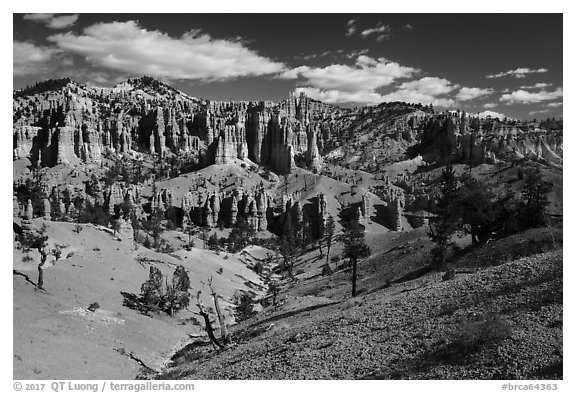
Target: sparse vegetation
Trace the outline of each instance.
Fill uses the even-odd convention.
[[[186,271],[180,264],[174,271],[171,282],[162,273],[157,267],[150,266],[149,277],[147,281],[142,285],[140,297],[125,295],[125,300],[124,305],[130,308],[136,309],[142,312],[164,312],[171,316],[188,307],[190,299],[189,288],[190,290],[190,280]]]
[[[235,313],[236,319],[239,322],[249,319],[257,313],[254,310],[254,301],[253,296],[245,292],[235,294],[234,302],[236,305],[236,309]]]
[[[352,269],[352,275],[351,279],[352,283],[352,297],[357,296],[357,269],[358,259],[364,258],[370,256],[370,249],[365,241],[364,227],[356,221],[353,221],[346,226],[342,240],[344,244],[344,256],[349,258]]]

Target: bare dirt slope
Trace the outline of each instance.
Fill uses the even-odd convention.
[[[196,316],[185,310],[173,318],[163,315],[146,316],[123,306],[122,292],[139,294],[141,284],[147,279],[150,265],[156,266],[170,276],[177,265],[184,265],[191,279],[192,293],[202,289],[203,303],[210,307],[212,303],[206,283],[209,277],[214,276],[213,282],[223,300],[222,304],[229,323],[233,322],[231,299],[237,289],[260,293],[263,289],[261,279],[245,264],[240,256],[222,254],[219,256],[208,250],[179,251],[173,255],[162,254],[140,247],[136,250],[132,241],[124,239],[119,240],[107,230],[91,225],[82,225],[80,234],[73,231],[76,225],[60,222],[47,222],[50,247],[56,244],[64,246],[61,259],[56,261],[50,256],[45,273],[45,292],[36,290],[38,253],[29,254],[37,260],[23,263],[21,250],[14,249],[14,277],[13,282],[14,304],[14,379],[133,379],[143,364],[157,371],[169,356],[189,340],[189,335],[204,334],[195,320]],[[93,313],[86,308],[95,301],[100,305]],[[39,227],[45,220],[35,219],[30,226]]]

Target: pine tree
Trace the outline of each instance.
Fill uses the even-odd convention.
[[[458,194],[457,201],[454,207],[461,218],[462,229],[471,235],[473,243],[485,243],[489,239],[493,232],[497,230],[499,213],[501,209],[501,204],[492,188],[491,188],[472,177],[471,173],[466,173],[460,177],[461,185],[458,190]]]
[[[253,296],[245,292],[241,292],[243,293],[236,294],[235,298],[236,310],[235,317],[236,315],[236,321],[239,322],[246,320],[250,318],[256,314],[253,308],[254,304]]]
[[[356,221],[353,221],[345,228],[342,240],[344,244],[344,256],[349,258],[352,269],[352,297],[355,297],[357,293],[357,265],[358,259],[364,258],[370,256],[370,249],[365,242],[365,238],[364,227]]]
[[[429,229],[427,233],[431,240],[436,244],[435,249],[437,256],[435,263],[440,267],[444,265],[446,260],[448,248],[451,244],[451,239],[458,227],[459,216],[457,210],[456,202],[458,197],[458,182],[452,165],[447,165],[444,169],[441,176],[438,191],[439,195],[436,201],[434,212],[437,216],[430,219]]]
[[[178,265],[173,274],[171,286],[167,292],[167,297],[165,301],[165,310],[171,317],[173,315],[182,309],[188,307],[190,299],[189,291],[190,287],[190,280],[188,275],[183,266]]]
[[[532,228],[545,226],[547,222],[547,215],[546,210],[549,203],[546,194],[551,190],[551,185],[543,180],[542,171],[538,168],[531,168],[525,172],[525,183],[521,193],[521,200],[519,206],[519,214],[521,225],[525,228]]]
[[[157,311],[161,306],[163,296],[165,291],[163,287],[164,283],[164,278],[162,272],[158,268],[154,266],[150,266],[149,277],[147,281],[142,284],[141,289],[141,299],[148,307],[154,311]]]
[[[330,252],[333,239],[335,231],[335,223],[334,218],[330,215],[329,215],[326,222],[325,229],[325,236],[327,249],[326,260],[327,265],[329,262]]]

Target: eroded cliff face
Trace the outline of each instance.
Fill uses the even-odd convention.
[[[409,158],[410,149],[422,154],[428,162],[447,159],[473,165],[496,162],[510,157],[540,159],[561,165],[563,153],[562,131],[542,131],[532,126],[517,126],[513,123],[477,118],[461,113],[435,113],[427,107],[402,103],[392,103],[352,110],[345,110],[313,100],[303,94],[297,96],[291,93],[288,99],[277,103],[268,101],[208,102],[190,97],[156,81],[143,78],[124,83],[114,88],[92,88],[69,82],[58,88],[30,95],[20,95],[14,98],[13,154],[15,159],[29,157],[32,162],[41,166],[53,166],[59,164],[97,163],[108,153],[167,155],[193,154],[202,160],[201,165],[224,164],[248,160],[268,168],[278,174],[289,174],[298,165],[319,173],[325,161],[370,172],[377,172],[381,166]]]
[[[538,160],[543,159],[553,164],[562,165],[563,157],[563,142],[562,131],[541,130],[536,127],[524,126],[520,127],[512,124],[506,124],[489,120],[481,121],[476,118],[456,113],[443,113],[430,118],[422,129],[420,140],[419,151],[427,155],[428,161],[433,161],[446,159],[475,166],[484,163],[492,164],[500,160],[507,161],[511,159],[517,159],[526,158]]]
[[[303,94],[297,97],[290,93],[289,99],[278,104],[270,102],[203,102],[181,94],[155,95],[135,82],[109,89],[84,87],[71,82],[58,90],[16,98],[14,102],[14,159],[29,157],[34,162],[44,166],[85,162],[99,162],[106,152],[130,153],[136,151],[159,155],[201,152],[205,165],[230,163],[239,160],[249,160],[268,167],[278,174],[290,173],[295,166],[295,157],[300,156],[316,171],[320,170],[322,162],[318,145],[322,143],[317,136],[321,131],[326,136],[330,134],[330,115],[338,109],[310,99]]]

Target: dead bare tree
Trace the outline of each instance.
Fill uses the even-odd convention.
[[[213,298],[215,309],[219,323],[220,331],[220,337],[222,344],[226,345],[230,343],[230,339],[224,317],[219,304],[219,297],[212,283],[212,275],[208,281],[209,286]]]
[[[213,329],[209,314],[204,307],[200,298],[201,291],[198,291],[196,296],[197,300],[197,305],[199,312],[194,314],[202,316],[204,320],[205,324],[205,329],[209,338],[213,345],[214,345],[220,349],[222,349],[226,346],[219,342],[219,341],[216,337]]]
[[[44,290],[43,283],[44,283],[43,266],[45,265],[47,258],[48,255],[46,251],[46,247],[42,247],[37,249],[40,253],[41,257],[41,261],[38,265],[37,270],[38,268],[38,276],[37,289],[42,290]]]

